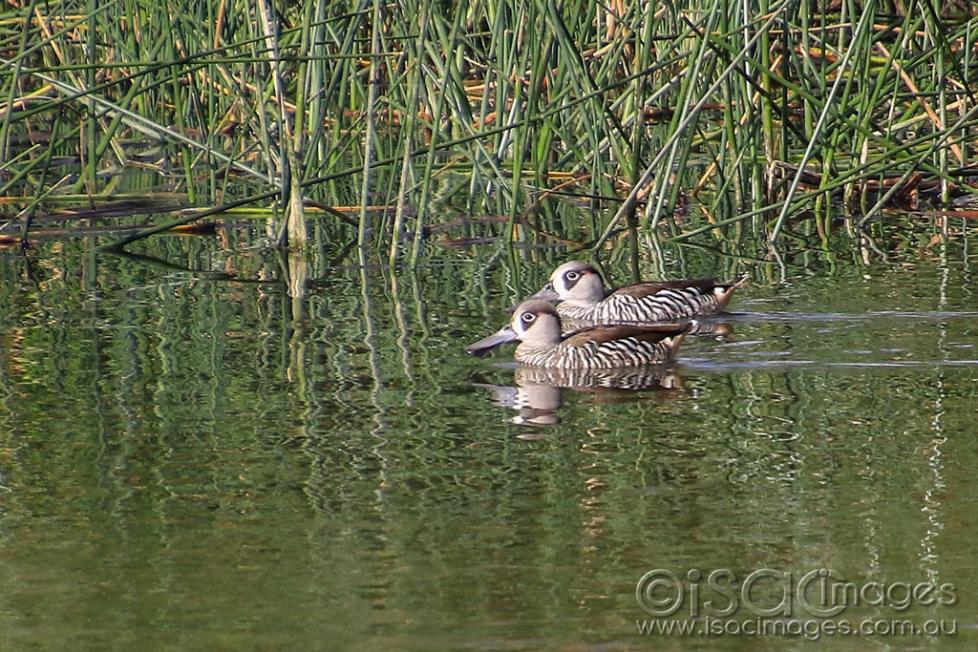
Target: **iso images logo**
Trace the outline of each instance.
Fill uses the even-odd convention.
[[[636,602],[649,615],[658,618],[676,617],[689,618],[728,618],[736,614],[761,618],[783,618],[800,617],[829,618],[838,616],[851,607],[866,606],[902,612],[915,605],[920,607],[951,606],[957,603],[956,585],[930,581],[914,582],[852,582],[832,569],[822,568],[811,570],[797,577],[795,573],[766,568],[753,570],[741,579],[731,569],[721,568],[705,572],[695,568],[687,571],[682,577],[667,569],[654,569],[642,576],[636,587]]]

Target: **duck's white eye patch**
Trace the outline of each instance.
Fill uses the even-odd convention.
[[[521,320],[526,323],[531,323],[536,319],[536,315],[530,312],[526,312],[521,315]]]
[[[574,282],[578,280],[581,276],[579,272],[574,271],[570,271],[566,273],[565,277],[567,281]]]

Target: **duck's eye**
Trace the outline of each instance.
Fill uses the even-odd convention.
[[[526,312],[521,315],[521,319],[523,322],[528,324],[533,322],[536,318],[535,314],[530,312]]]
[[[580,278],[581,274],[575,271],[570,271],[565,274],[566,280],[570,282],[576,282]]]

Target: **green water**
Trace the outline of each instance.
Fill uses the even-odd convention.
[[[636,583],[648,570],[729,569],[740,578],[761,567],[797,574],[828,567],[853,581],[952,583],[958,599],[954,606],[852,606],[842,617],[956,620],[955,637],[824,637],[821,644],[841,649],[974,649],[978,615],[978,553],[974,544],[978,499],[978,310],[976,258],[960,239],[866,264],[810,254],[755,267],[726,258],[669,256],[665,271],[672,276],[748,272],[753,277],[731,304],[732,335],[688,339],[668,388],[631,392],[552,390],[545,410],[514,404],[514,372],[505,354],[482,360],[466,357],[461,346],[497,327],[507,305],[542,282],[561,255],[533,253],[515,275],[506,257],[448,253],[412,276],[311,259],[307,297],[294,301],[282,281],[289,263],[256,250],[224,251],[209,239],[158,238],[150,248],[172,265],[234,275],[188,273],[142,260],[92,254],[86,242],[45,244],[29,257],[0,249],[0,646],[4,649],[289,649],[426,650],[811,649],[800,637],[640,637],[635,622],[649,617],[636,601]]]

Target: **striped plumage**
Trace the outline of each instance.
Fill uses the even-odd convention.
[[[680,330],[678,326],[670,324],[666,333],[652,331],[653,338],[638,337],[646,333],[623,331],[614,326],[598,326],[578,332],[554,345],[548,346],[537,346],[525,343],[518,346],[514,356],[516,361],[532,366],[580,369],[601,369],[636,366],[665,362],[671,359],[678,344],[668,336],[682,336],[688,328],[688,324]],[[608,335],[610,339],[603,339],[601,335]]]
[[[707,336],[729,336],[733,331],[732,325],[726,322],[701,320],[691,320],[692,326],[686,335]],[[611,320],[603,322],[595,320],[566,318],[562,316],[561,321],[562,332],[568,335],[581,330],[603,324],[638,324],[661,323],[659,322],[637,322],[629,320]],[[559,310],[559,303],[557,309]]]
[[[683,388],[683,378],[673,369],[666,365],[659,364],[636,367],[609,369],[572,369],[545,367],[519,366],[515,371],[515,381],[518,386],[526,390],[539,386],[585,390],[658,390]]]
[[[557,268],[550,277],[550,282],[530,298],[557,302],[558,314],[566,321],[598,323],[644,323],[682,319],[724,311],[734,291],[743,281],[735,283],[718,283],[712,279],[643,282],[625,286],[607,293],[600,275],[592,265],[582,261],[571,261]]]
[[[684,318],[715,313],[722,309],[721,298],[724,288],[718,286],[704,287],[708,282],[696,281],[682,287],[647,287],[653,284],[643,284],[643,294],[617,291],[596,302],[586,304],[563,300],[558,306],[558,312],[563,318],[609,323],[617,321],[638,322],[653,322]]]
[[[528,300],[517,307],[509,324],[495,334],[467,347],[468,353],[479,354],[505,342],[520,341],[514,356],[519,363],[533,366],[568,369],[607,369],[637,366],[667,362],[673,358],[691,324],[605,325],[588,328],[569,335],[561,335],[560,317],[552,304],[539,300]]]

